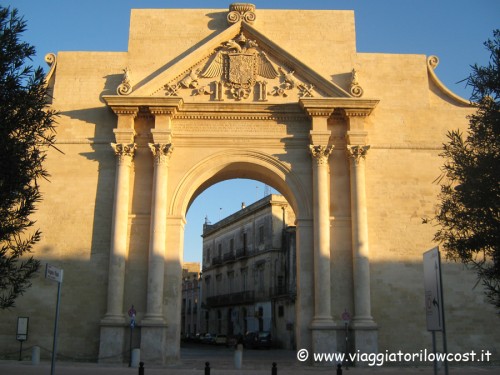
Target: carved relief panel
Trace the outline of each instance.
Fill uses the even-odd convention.
[[[254,39],[247,38],[242,31],[238,36],[224,43],[214,50],[212,54],[193,66],[178,77],[164,85],[163,90],[156,91],[155,96],[181,96],[185,98],[190,97],[195,101],[236,101],[257,102],[276,101],[283,102],[296,101],[302,97],[309,97],[322,96],[313,85],[295,74],[294,70],[288,67],[286,61],[278,61],[267,54]]]

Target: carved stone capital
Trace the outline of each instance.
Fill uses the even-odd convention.
[[[118,156],[118,164],[126,164],[130,163],[133,158],[137,145],[134,143],[127,144],[121,143],[111,143],[111,145],[114,151],[116,156]]]
[[[309,147],[312,157],[317,160],[318,165],[327,165],[329,156],[334,148],[333,145],[329,146],[317,145],[309,145]]]
[[[367,153],[370,147],[369,145],[362,145],[364,146],[355,145],[357,146],[349,145],[347,147],[347,153],[350,158],[354,161],[356,165],[358,165],[361,159],[365,159]]]
[[[148,145],[150,148],[153,154],[155,162],[158,165],[167,164],[170,159],[171,155],[173,151],[173,145],[170,143],[166,144],[162,143],[149,143]]]

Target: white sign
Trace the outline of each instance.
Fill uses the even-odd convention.
[[[18,317],[17,324],[16,339],[20,341],[24,341],[27,340],[28,334],[28,330],[29,318],[27,317]]]
[[[49,264],[46,264],[46,270],[45,275],[46,279],[47,279],[61,283],[62,283],[63,279],[63,270]]]
[[[424,279],[425,297],[425,306],[427,325],[427,331],[442,331],[443,327],[443,311],[441,281],[440,255],[438,247],[436,247],[428,251],[423,254]]]

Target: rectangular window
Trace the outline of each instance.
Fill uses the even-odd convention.
[[[279,317],[283,317],[284,315],[284,307],[283,305],[279,305],[278,308],[278,315]]]
[[[231,254],[234,250],[234,239],[232,239],[234,238],[230,239],[229,250]]]
[[[265,244],[264,243],[264,226],[260,226],[259,229],[259,242],[258,240],[259,245]]]

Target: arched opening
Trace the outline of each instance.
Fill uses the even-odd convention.
[[[181,324],[181,338],[185,344],[201,341],[202,337],[222,337],[232,343],[244,340],[246,335],[258,337],[257,333],[269,332],[273,338],[273,345],[280,348],[295,348],[294,342],[290,340],[290,332],[295,322],[296,271],[295,236],[295,213],[280,192],[259,181],[246,179],[229,179],[209,187],[193,201],[186,216],[184,240],[184,251]],[[187,271],[191,271],[190,276],[184,277]],[[286,317],[283,313],[284,308],[287,312]],[[199,306],[195,310],[190,306]]]
[[[257,223],[254,216],[247,224],[238,221],[246,209],[256,210],[267,204],[265,197],[239,210],[229,218],[221,212],[215,214],[217,220],[214,226],[212,221],[204,223],[204,230],[210,225],[211,233],[203,231],[203,237],[212,241],[203,245],[203,258],[201,262],[200,294],[197,327],[201,336],[207,333],[229,335],[241,340],[247,332],[271,331],[278,347],[295,348],[295,341],[289,338],[296,337],[312,316],[312,304],[297,307],[295,301],[302,305],[297,277],[299,242],[295,240],[295,223],[298,231],[303,230],[302,240],[311,241],[310,225],[299,225],[310,220],[310,201],[298,179],[287,165],[272,156],[260,152],[235,150],[231,152],[224,151],[207,159],[186,173],[175,191],[170,209],[173,216],[184,216],[199,197],[203,201],[203,193],[220,182],[238,179],[250,179],[261,183],[262,189],[267,185],[279,192],[293,217],[293,221],[286,226],[282,220],[286,216],[281,207],[275,208],[269,220],[276,230],[279,222],[279,240],[273,241],[275,234]],[[251,230],[245,230],[245,225],[251,225]],[[301,309],[300,316],[296,316],[295,311]],[[183,240],[184,248],[189,241]],[[245,200],[239,199],[238,205]],[[310,284],[309,280],[301,278]]]

